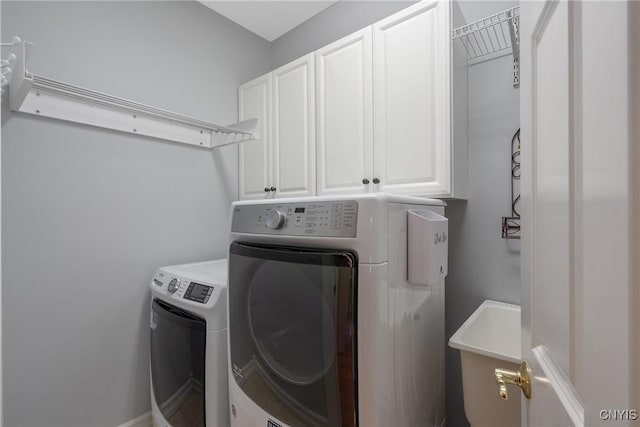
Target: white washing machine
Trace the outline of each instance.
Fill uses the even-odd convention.
[[[154,425],[158,427],[221,427],[228,426],[227,341],[227,259],[164,267],[157,270],[150,285],[152,297],[150,326],[151,330],[150,349],[152,412]]]
[[[444,278],[447,273],[447,224],[443,201],[381,194],[237,202],[233,204],[229,260],[229,377],[231,426],[300,426],[436,426],[444,423]]]

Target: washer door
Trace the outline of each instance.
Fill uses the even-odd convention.
[[[154,297],[151,309],[150,357],[151,365],[151,381],[156,404],[167,421],[175,427],[181,426],[181,420],[188,419],[190,427],[202,427],[206,426],[205,411],[205,389],[204,384],[205,366],[206,322],[202,319]]]
[[[229,265],[229,319],[230,352],[235,382],[252,400],[277,419],[291,426],[350,426],[356,423],[355,329],[354,324],[355,312],[356,258],[353,253],[342,251],[324,251],[285,247],[263,246],[233,243],[230,250]]]

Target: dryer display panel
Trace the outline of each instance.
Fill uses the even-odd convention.
[[[233,373],[229,380],[235,382],[249,398],[276,419],[292,427],[351,427],[357,425],[357,396],[355,304],[357,281],[357,259],[353,253],[346,251],[327,251],[288,247],[252,245],[233,242],[230,249],[229,266],[229,331],[231,364]]]
[[[235,206],[232,223],[232,231],[246,233],[298,236],[339,237],[356,237],[357,227],[358,203],[354,200],[339,201],[298,203],[280,203],[240,206]]]

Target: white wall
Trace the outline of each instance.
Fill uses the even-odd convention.
[[[2,234],[3,254],[4,423],[8,426],[116,426],[149,410],[148,341],[148,283],[157,266],[223,257],[227,251],[228,204],[237,197],[237,147],[227,147],[214,152],[122,133],[7,111],[5,98],[2,113]],[[237,118],[237,85],[270,70],[270,44],[195,2],[2,2],[2,41],[16,34],[36,43],[30,63],[31,72],[222,124],[233,123]]]
[[[519,90],[512,86],[512,56],[508,55],[488,62],[472,65],[468,69],[469,199],[465,202],[450,202],[446,212],[450,222],[449,273],[446,286],[446,340],[486,298],[520,304],[520,245],[518,240],[505,240],[501,238],[501,216],[510,216],[511,137],[519,127]],[[468,426],[464,415],[459,350],[447,349],[447,427]],[[463,1],[459,4],[468,23],[514,6],[518,2],[508,1]]]

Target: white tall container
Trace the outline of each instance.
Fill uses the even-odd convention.
[[[408,282],[417,285],[431,285],[446,277],[448,270],[448,219],[431,211],[408,210]]]

